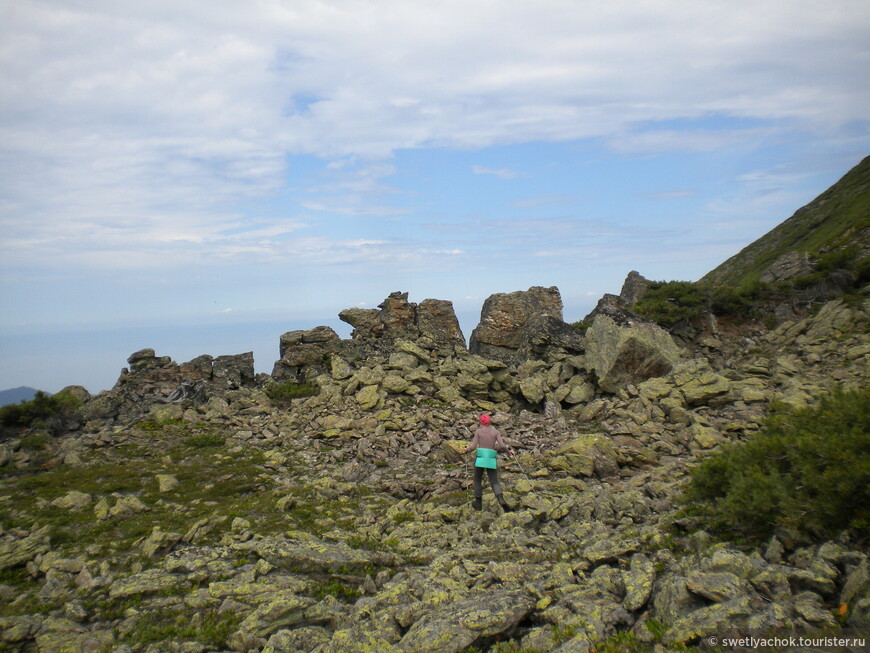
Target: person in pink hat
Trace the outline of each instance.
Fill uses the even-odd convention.
[[[499,504],[506,513],[511,510],[504,500],[498,476],[497,452],[509,451],[513,455],[513,450],[505,444],[498,430],[491,425],[491,417],[485,414],[479,417],[480,426],[475,430],[472,442],[466,449],[465,453],[477,452],[475,463],[473,482],[474,492],[473,508],[478,511],[482,509],[482,487],[483,471],[487,471],[490,486],[494,493]]]

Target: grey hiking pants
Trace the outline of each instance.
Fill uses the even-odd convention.
[[[473,479],[474,496],[478,498],[482,498],[483,491],[482,488],[482,481],[484,469],[487,473],[490,487],[496,495],[501,495],[501,489],[498,477],[498,470],[479,467],[475,467]]]

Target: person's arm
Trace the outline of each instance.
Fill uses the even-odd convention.
[[[496,443],[500,451],[506,451],[512,454],[514,453],[514,450],[506,444],[502,438],[501,433],[497,431],[496,439]]]
[[[465,451],[466,454],[471,452],[475,450],[478,446],[478,433],[479,432],[475,431],[472,441],[468,446]]]

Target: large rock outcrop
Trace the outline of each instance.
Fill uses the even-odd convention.
[[[650,287],[651,282],[636,271],[630,271],[627,276],[623,284],[619,297],[619,305],[626,308],[630,308],[634,306],[643,299]]]
[[[276,380],[301,380],[308,377],[312,377],[326,370],[328,357],[339,349],[341,340],[334,330],[327,326],[320,326],[307,330],[298,330],[285,333],[280,337],[279,348],[280,359],[274,365],[272,375]]]
[[[376,309],[348,308],[339,313],[339,318],[354,327],[352,335],[353,340],[375,345],[379,344],[388,346],[396,340],[419,341],[422,345],[433,348],[444,347],[459,347],[465,350],[465,339],[462,333],[451,302],[447,300],[425,299],[419,304],[408,302],[408,292],[392,292]]]
[[[197,396],[201,398],[208,394],[255,384],[254,359],[252,352],[214,357],[210,355],[203,355],[184,363],[176,363],[168,356],[157,356],[152,348],[146,348],[133,353],[128,359],[129,368],[124,368],[113,389],[115,393],[131,399],[146,402],[156,400],[172,400]]]
[[[636,384],[650,378],[662,376],[670,372],[680,357],[680,351],[670,335],[655,323],[645,320],[625,311],[613,311],[609,314],[598,314],[586,334],[586,356],[588,368],[597,375],[599,387],[608,392],[617,392],[628,384]]]
[[[527,321],[520,334],[520,340],[516,355],[519,361],[532,360],[544,360],[551,362],[582,353],[585,349],[585,338],[576,328],[556,317],[548,314],[535,315]]]
[[[483,304],[480,322],[471,335],[469,346],[470,352],[484,357],[510,362],[515,361],[524,339],[529,340],[530,335],[526,328],[532,319],[543,316],[549,316],[562,322],[563,307],[559,290],[555,286],[548,288],[537,286],[524,291],[492,294]]]

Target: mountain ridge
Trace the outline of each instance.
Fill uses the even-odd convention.
[[[29,401],[35,396],[38,390],[27,386],[21,386],[0,391],[0,406],[4,406],[10,404],[15,404],[24,401]]]
[[[862,160],[833,185],[808,204],[798,210],[789,218],[703,276],[700,284],[740,286],[758,281],[765,270],[769,269],[778,259],[793,252],[815,260],[822,254],[844,249],[851,245],[858,245],[853,258],[865,260],[870,250],[870,155]]]

